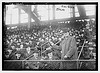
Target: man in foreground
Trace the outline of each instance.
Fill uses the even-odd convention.
[[[62,38],[64,39],[62,40],[61,41],[60,46],[55,45],[55,44],[50,41],[50,42],[52,46],[53,47],[57,49],[60,49],[62,54],[61,55],[61,60],[65,60],[66,61],[62,61],[60,65],[60,69],[77,69],[76,61],[72,61],[72,60],[76,60],[78,55],[77,49],[76,42],[75,38],[69,35],[69,32],[68,32],[64,34]],[[69,60],[69,61],[68,62],[68,60]]]

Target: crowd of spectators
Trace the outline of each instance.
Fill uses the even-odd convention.
[[[45,28],[42,30],[35,31],[34,29],[30,31],[29,29],[23,28],[17,28],[17,27],[10,30],[12,31],[8,32],[7,30],[6,36],[6,40],[4,46],[5,44],[4,49],[4,60],[61,60],[61,50],[57,50],[56,48],[49,47],[51,46],[49,42],[50,39],[53,43],[54,43],[58,45],[60,44],[57,42],[61,41],[61,38],[64,33],[69,32],[71,36],[75,37],[77,42],[77,48],[79,52],[80,55],[80,51],[84,42],[85,39],[85,41],[84,50],[83,50],[81,55],[79,59],[96,59],[96,33],[95,28],[96,30],[95,23],[96,22],[92,22],[92,21],[88,23],[87,22],[86,27],[79,29],[69,28],[67,27],[63,28],[59,28],[55,29],[51,27],[53,26],[49,26],[49,28]],[[30,62],[25,62],[25,68],[28,69],[59,69],[60,62],[34,62],[28,61]],[[19,63],[21,63],[20,61]]]

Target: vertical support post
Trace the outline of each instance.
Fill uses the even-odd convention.
[[[28,18],[28,29],[30,29],[31,22],[31,18],[30,13],[31,15],[30,10],[31,12],[31,6],[29,4],[28,8],[29,6],[28,13],[29,11]]]
[[[4,14],[4,21],[6,22],[6,16],[7,12],[6,14],[7,8],[5,5]],[[5,24],[6,24],[7,23],[5,23]]]
[[[49,25],[50,15],[50,9],[48,4],[48,23]]]
[[[11,15],[10,17],[11,21],[10,19],[10,24],[12,24],[12,11],[11,9],[11,14],[9,15]]]
[[[41,47],[41,59],[42,57],[42,45]]]
[[[77,70],[79,67],[79,63],[77,58]]]
[[[52,12],[53,10],[53,21],[55,18],[55,5],[51,6],[53,7],[52,10],[53,8]]]
[[[73,12],[73,17],[75,17],[75,6],[73,4],[72,8]]]
[[[22,61],[22,69],[24,69],[24,61]]]
[[[48,22],[50,19],[50,9],[48,4]]]
[[[21,11],[20,7],[19,9],[18,7],[18,16],[19,14],[18,19],[18,23],[20,23],[20,19],[21,15],[20,17]]]

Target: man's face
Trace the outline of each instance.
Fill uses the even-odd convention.
[[[66,39],[69,35],[69,32],[68,32],[64,34],[64,36]]]

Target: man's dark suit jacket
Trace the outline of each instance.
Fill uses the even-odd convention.
[[[60,46],[54,45],[52,46],[54,47],[61,50],[62,52],[61,59],[64,60],[64,58],[65,54],[68,58],[69,56],[69,60],[76,60],[78,56],[77,49],[76,41],[74,37],[68,36],[68,38],[66,38],[61,42]],[[75,63],[70,61],[68,62],[67,60],[66,62],[62,62],[61,65],[61,69],[76,69],[72,67],[75,65],[73,64]]]

